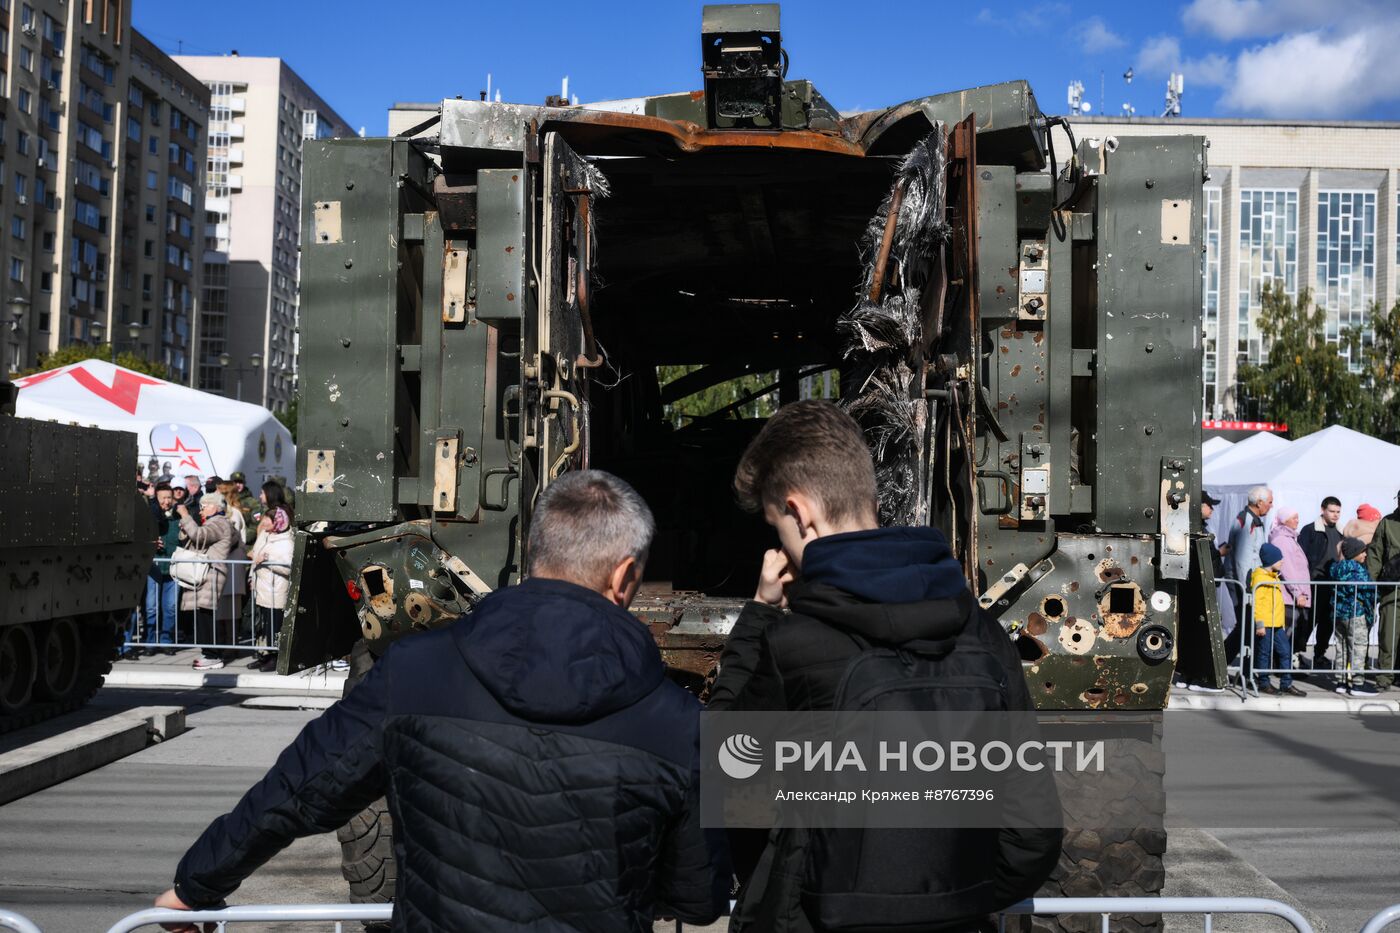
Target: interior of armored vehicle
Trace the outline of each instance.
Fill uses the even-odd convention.
[[[606,159],[598,162],[612,193],[595,203],[596,265],[590,316],[605,363],[590,372],[589,465],[621,475],[639,490],[656,513],[658,532],[647,569],[649,592],[696,591],[712,596],[747,597],[754,591],[763,551],[777,542],[761,516],[746,514],[736,504],[731,482],[742,451],[776,407],[805,397],[839,397],[843,345],[835,327],[838,316],[852,307],[862,273],[860,240],[891,184],[894,160],[802,153],[709,153],[675,159]]]

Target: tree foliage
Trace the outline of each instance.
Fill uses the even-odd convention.
[[[1267,357],[1261,364],[1241,367],[1239,381],[1247,396],[1260,401],[1270,420],[1288,423],[1292,436],[1299,437],[1338,423],[1363,431],[1369,429],[1369,401],[1363,374],[1352,372],[1340,350],[1349,345],[1354,359],[1361,349],[1356,333],[1345,334],[1340,345],[1326,340],[1326,310],[1313,305],[1310,293],[1304,289],[1295,301],[1281,288],[1266,283],[1262,293],[1257,325],[1267,348]]]
[[[1378,302],[1372,305],[1368,316],[1374,338],[1364,352],[1365,367],[1364,376],[1368,395],[1367,404],[1371,434],[1392,443],[1400,443],[1400,300],[1389,309],[1383,311]]]
[[[76,343],[61,347],[57,350],[39,355],[37,366],[20,372],[22,376],[57,368],[90,359],[112,360],[112,349],[110,344],[83,344]],[[129,351],[123,351],[116,355],[116,365],[158,378],[168,380],[170,376],[166,366]]]
[[[747,395],[775,382],[777,378],[777,372],[761,372],[744,375],[713,385],[666,405],[664,411],[665,418],[678,428],[699,417],[711,414],[732,405]],[[777,390],[769,394],[749,401],[736,407],[727,417],[734,418],[768,418],[777,408]],[[679,378],[703,367],[692,365],[669,365],[658,367],[658,382],[662,387]]]
[[[275,417],[287,428],[291,435],[293,443],[297,443],[298,433],[297,429],[298,421],[298,399],[293,399],[289,404],[285,411],[274,411]]]

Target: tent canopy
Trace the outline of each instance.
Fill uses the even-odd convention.
[[[1323,497],[1335,496],[1342,501],[1342,523],[1356,517],[1357,506],[1368,503],[1386,514],[1394,508],[1400,481],[1400,447],[1336,424],[1270,452],[1250,457],[1235,457],[1236,452],[1256,438],[1241,443],[1208,463],[1203,484],[1222,501],[1219,513],[1233,517],[1245,504],[1249,487],[1266,484],[1274,491],[1275,511],[1285,508],[1297,509],[1304,524],[1317,518]]]
[[[228,477],[233,471],[244,471],[251,489],[276,476],[289,483],[294,482],[295,450],[289,431],[266,409],[142,374],[101,360],[91,359],[18,379],[17,414],[21,417],[79,423],[137,434],[141,468],[154,458],[162,474]]]
[[[1202,456],[1203,462],[1220,453],[1231,448],[1235,442],[1221,436],[1213,436],[1202,443]]]
[[[1276,454],[1290,447],[1291,441],[1276,434],[1268,432],[1258,432],[1214,454],[1203,457],[1203,480],[1209,486],[1218,471],[1231,464],[1239,462],[1255,463],[1262,459]]]

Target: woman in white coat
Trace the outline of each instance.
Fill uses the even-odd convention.
[[[281,485],[271,481],[264,484],[260,494],[263,510],[257,529],[257,536],[249,554],[252,564],[250,571],[250,588],[254,597],[253,620],[254,643],[261,645],[275,645],[283,620],[289,591],[291,562],[293,554],[292,511]],[[275,667],[276,655],[271,652],[260,652],[252,665],[264,668]]]

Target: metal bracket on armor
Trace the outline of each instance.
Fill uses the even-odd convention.
[[[990,610],[1000,602],[1002,608],[1010,604],[1010,600],[1006,598],[1012,589],[1026,577],[1029,569],[1024,563],[1018,563],[983,592],[979,598],[979,604],[984,609]]]
[[[1191,511],[1192,501],[1187,483],[1190,461],[1183,457],[1167,457],[1162,459],[1159,508],[1159,548],[1158,565],[1162,576],[1167,579],[1185,580],[1189,578],[1190,562],[1189,547],[1191,527]]]
[[[443,567],[472,592],[480,597],[492,592],[492,588],[478,575],[473,571],[458,556],[452,556],[444,560]]]

